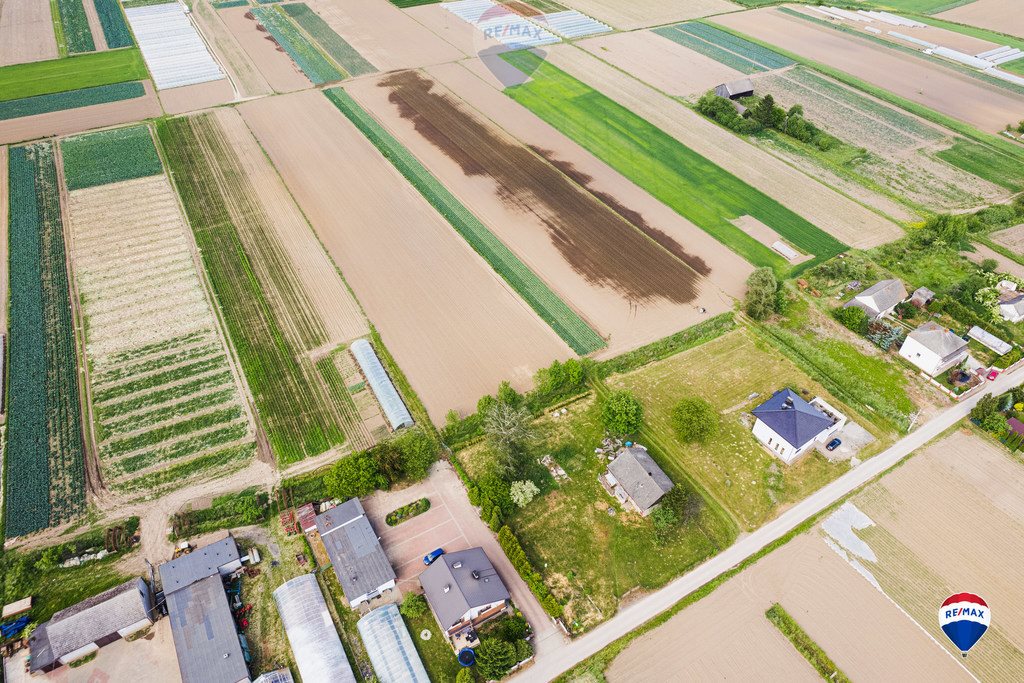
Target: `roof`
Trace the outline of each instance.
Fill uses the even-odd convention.
[[[165,595],[182,683],[234,683],[248,679],[249,673],[244,659],[235,624],[221,578],[218,574],[213,574]]]
[[[4,606],[0,618],[5,619],[30,610],[32,606],[32,597],[30,596],[8,604]]]
[[[642,510],[647,510],[657,503],[673,486],[673,482],[655,462],[644,448],[635,446],[625,449],[608,465],[608,469],[633,502]]]
[[[747,78],[743,78],[721,84],[715,87],[715,92],[717,96],[730,98],[739,95],[743,95],[752,93],[754,89],[751,79]]]
[[[332,563],[334,571],[347,598],[351,601],[376,590],[387,583],[396,579],[396,575],[358,499],[354,498],[317,516],[316,525]]]
[[[357,626],[378,680],[382,683],[431,683],[417,650],[397,607],[392,603],[369,612],[357,622]]]
[[[441,625],[446,629],[459,622],[470,609],[510,599],[510,594],[482,548],[477,547],[442,555],[420,574],[419,579],[430,607]]]
[[[860,308],[873,317],[876,317],[907,298],[907,293],[902,281],[895,279],[889,279],[880,281],[856,295],[851,301],[843,306],[850,307],[854,306]]]
[[[201,579],[219,574],[219,567],[240,560],[241,555],[233,537],[229,534],[224,539],[195,550],[176,559],[165,563],[159,566],[159,572],[164,593],[168,595]]]
[[[912,300],[926,301],[931,301],[936,297],[935,292],[923,286],[916,289],[911,297]]]
[[[316,514],[314,506],[312,503],[307,503],[298,508],[297,515],[300,527],[303,532],[311,531],[316,528]]]
[[[1011,344],[997,337],[991,333],[978,326],[973,326],[968,333],[969,336],[1000,355],[1004,355],[1009,352],[1012,348]]]
[[[942,358],[952,355],[967,347],[968,343],[948,329],[934,322],[927,322],[908,334],[908,339],[912,339]]]
[[[351,351],[353,355],[390,424],[393,430],[412,425],[414,420],[369,342],[364,339],[359,339],[351,344]]]
[[[294,680],[289,669],[285,668],[263,673],[252,682],[254,683],[294,683]]]
[[[776,392],[767,400],[752,411],[753,415],[765,424],[794,448],[799,449],[814,439],[822,432],[832,427],[834,422],[816,407],[810,404],[790,389],[787,388]]]
[[[1011,417],[1006,421],[1011,431],[1017,434],[1024,434],[1024,422],[1022,422],[1016,418]]]
[[[1000,308],[1006,307],[1009,308],[1018,314],[1024,313],[1024,294],[1020,294],[1015,292],[1008,292],[1006,295],[1000,296],[999,303]]]
[[[49,666],[62,657],[102,638],[144,620],[151,619],[152,606],[148,584],[142,578],[135,578],[58,612],[48,621],[36,628],[30,639],[31,665],[32,672]]]
[[[281,585],[272,593],[290,644],[303,683],[355,683],[355,677],[322,593],[314,574],[304,574]]]

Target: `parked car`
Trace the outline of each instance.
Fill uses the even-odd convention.
[[[445,553],[444,548],[438,548],[424,556],[423,560],[425,565],[430,565],[437,559]]]
[[[826,446],[826,451],[833,451],[841,445],[841,439],[835,438],[829,442]]]
[[[998,370],[993,369],[988,373],[987,378],[989,381],[993,381],[997,378],[999,374]]]

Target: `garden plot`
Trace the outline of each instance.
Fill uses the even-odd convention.
[[[566,4],[620,30],[629,30],[702,17],[723,12],[735,11],[738,6],[725,0],[688,0],[684,2],[667,2],[663,0],[638,0],[626,3],[616,0],[564,0]]]
[[[55,59],[59,56],[55,38],[49,0],[24,0],[20,2],[6,2],[0,5],[0,66]]]
[[[261,31],[258,23],[248,7],[234,7],[216,11],[216,18],[222,22],[266,82],[271,90],[278,92],[289,92],[306,88],[312,85],[310,81],[267,32]]]
[[[225,78],[224,74],[179,2],[128,8],[125,12],[158,90],[207,82]]]
[[[990,236],[995,242],[1019,254],[1024,254],[1024,224],[1023,224],[992,233]]]
[[[305,36],[291,19],[275,5],[263,7],[255,7],[250,10],[263,29],[269,32],[273,39],[289,56],[306,76],[317,86],[327,82],[341,80],[345,75],[312,43]]]
[[[495,39],[511,49],[519,49],[535,47],[559,42],[560,38],[537,23],[532,23],[506,7],[495,3],[490,0],[457,0],[441,4],[442,8],[478,29],[486,38]]]
[[[52,4],[62,29],[57,39],[63,41],[63,46],[67,53],[76,54],[95,51],[96,47],[83,0],[55,0]]]
[[[367,139],[320,92],[308,92],[244,103],[238,108],[275,165],[379,332],[385,343],[436,423],[442,422],[449,408],[472,413],[480,396],[492,392],[501,380],[510,379],[519,388],[530,386],[535,369],[572,355],[569,349],[540,318],[521,301],[433,208],[409,185]],[[281,127],[281,120],[291,121],[293,125]]]
[[[218,12],[205,0],[199,0],[193,4],[192,17],[201,33],[206,39],[217,60],[226,69],[230,80],[242,98],[256,97],[273,92],[265,77],[221,19]]]
[[[1015,0],[975,0],[971,3],[937,14],[938,18],[970,25],[1010,34],[1024,39],[1024,14],[1020,10],[1020,4]]]

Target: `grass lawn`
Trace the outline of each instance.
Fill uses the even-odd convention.
[[[0,101],[10,100],[83,88],[146,79],[150,78],[139,49],[128,49],[98,52],[60,59],[0,67]]]
[[[917,249],[909,247],[903,240],[875,248],[869,252],[871,258],[915,288],[923,286],[941,294],[978,270],[977,265],[960,256],[956,250],[949,248],[939,248]]]
[[[428,611],[425,615],[411,619],[403,616],[404,621],[431,681],[454,681],[461,666],[458,662],[453,651],[442,634],[432,614]],[[423,640],[419,635],[426,630],[430,632],[430,640]]]

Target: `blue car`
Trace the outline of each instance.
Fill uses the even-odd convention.
[[[438,548],[424,556],[423,560],[425,565],[430,565],[437,559],[444,554],[443,548]]]
[[[826,451],[833,451],[840,446],[842,442],[839,438],[835,438],[829,442],[826,446]]]

